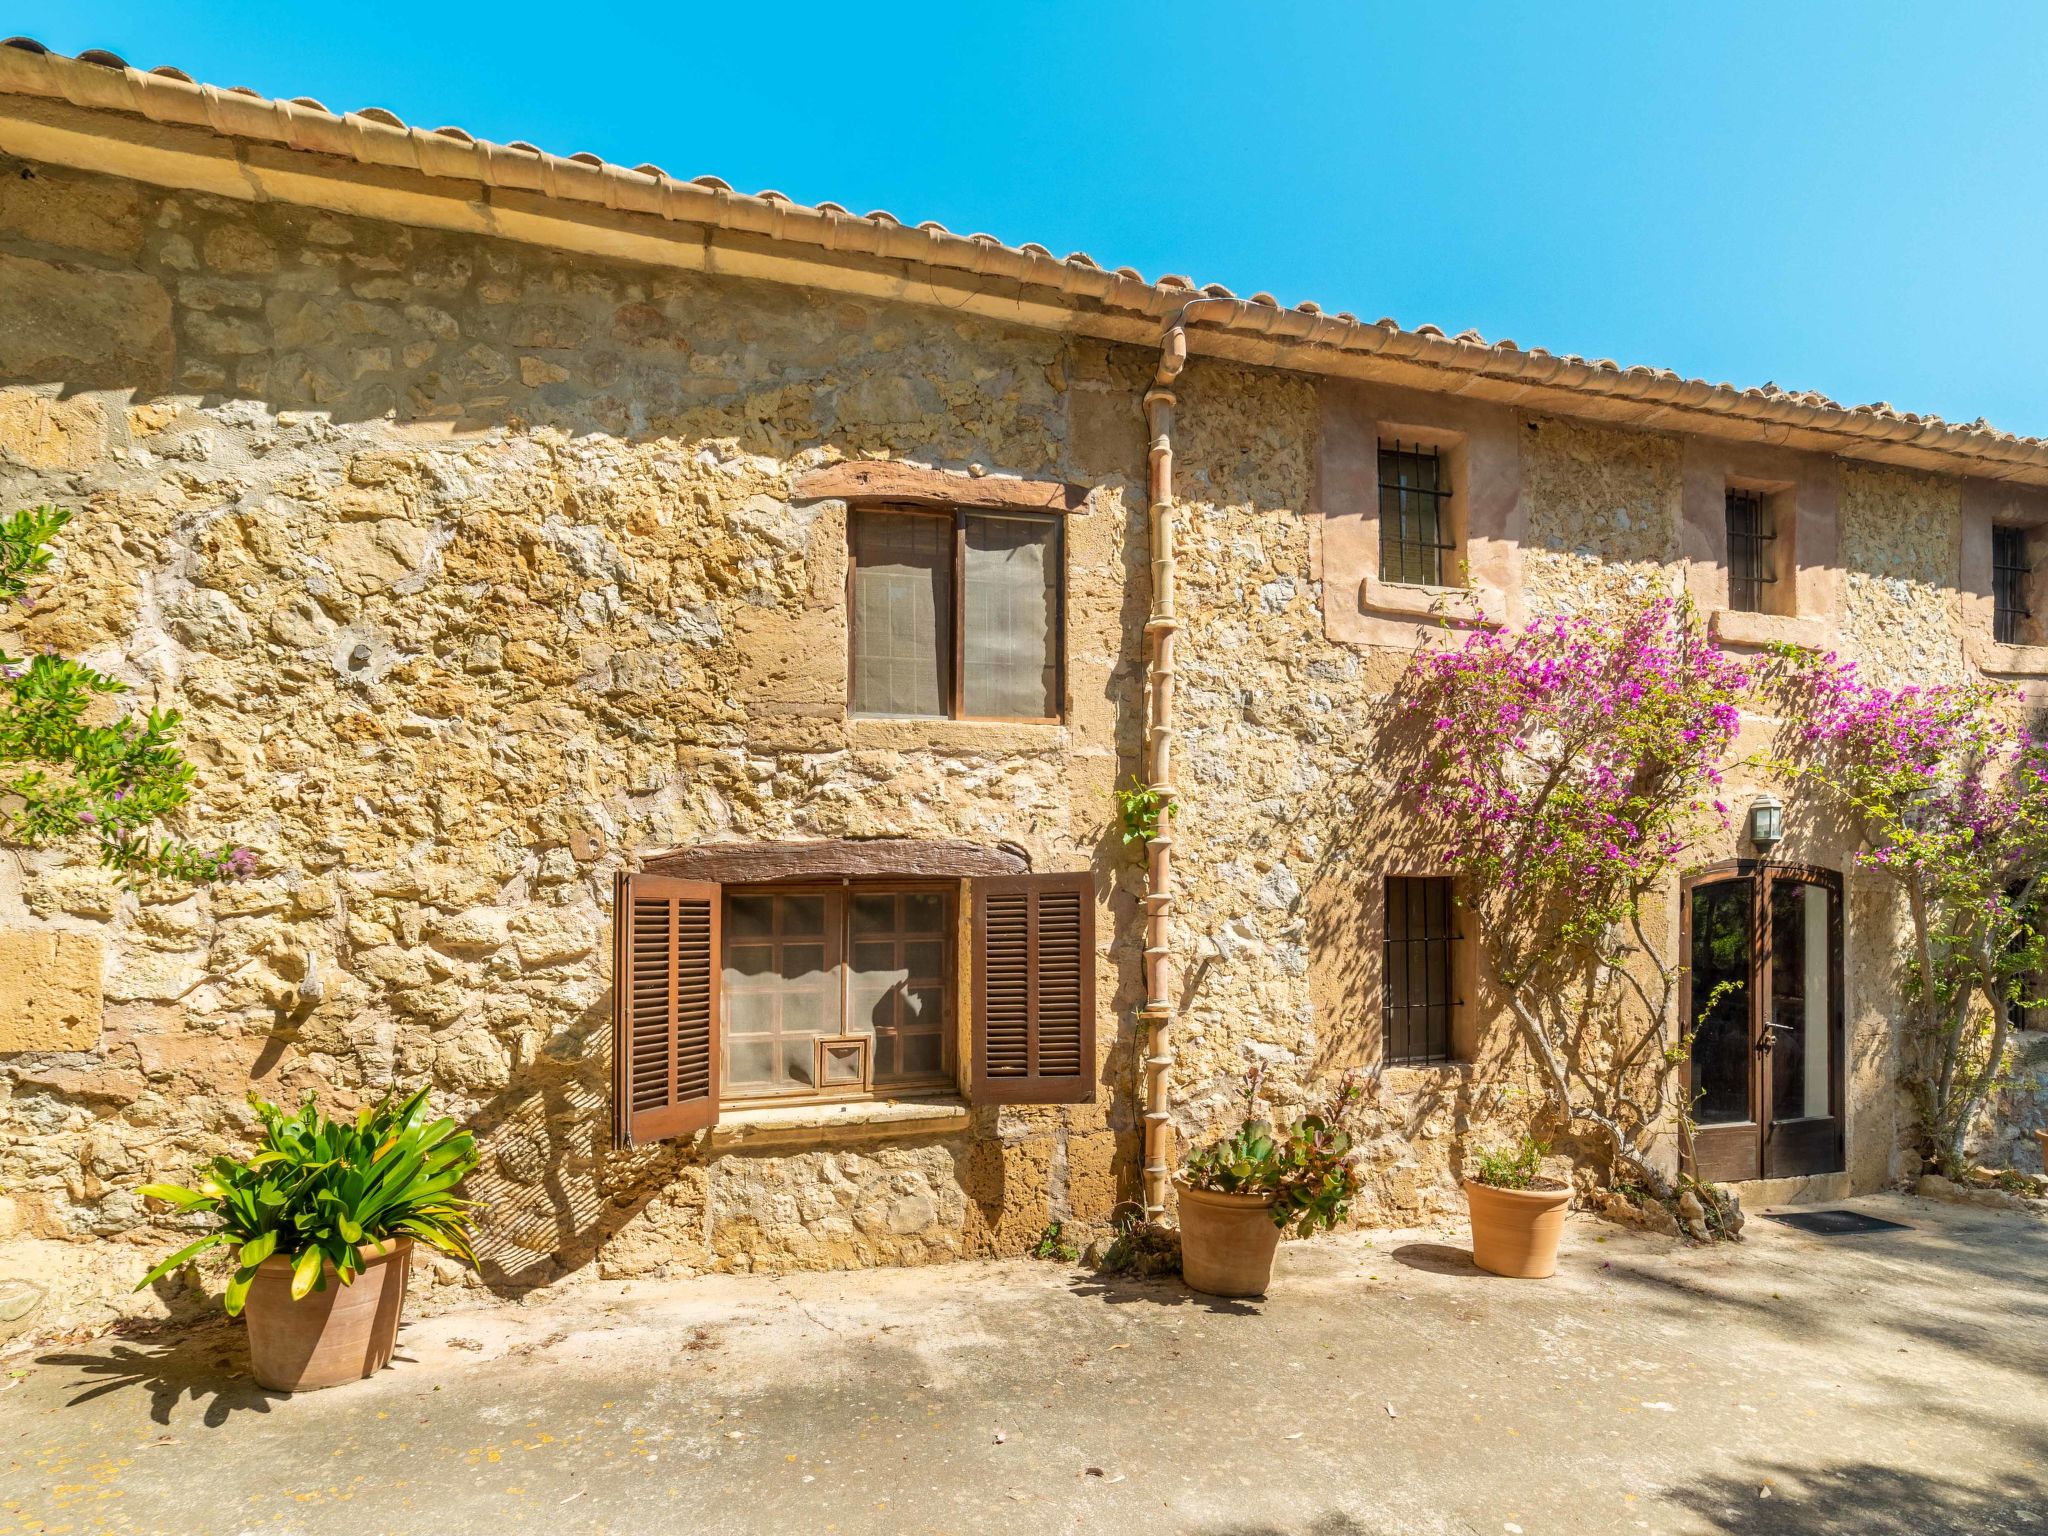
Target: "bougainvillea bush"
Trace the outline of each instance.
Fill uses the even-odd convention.
[[[1917,1109],[1922,1160],[1953,1176],[1967,1170],[1965,1142],[1972,1120],[2010,1071],[2007,1045],[2016,1009],[2036,1005],[2043,955],[2040,915],[2048,870],[2048,751],[2025,727],[2018,699],[2008,690],[1985,684],[1883,685],[1862,676],[1854,663],[1788,650],[1777,653],[1768,685],[1789,720],[1783,766],[1849,818],[1864,836],[1855,862],[1895,883],[1912,917],[1901,1075]]]
[[[1420,733],[1419,749],[1401,787],[1424,816],[1444,828],[1449,864],[1487,920],[1499,978],[1555,1111],[1576,1133],[1594,1133],[1610,1146],[1617,1176],[1669,1202],[1679,1193],[1648,1147],[1656,1129],[1686,1119],[1680,1071],[1690,1051],[1691,1028],[1674,1022],[1683,967],[1651,933],[1662,917],[1649,911],[1703,833],[1727,825],[1728,809],[1716,796],[1738,726],[1750,669],[1712,646],[1695,611],[1674,599],[1659,598],[1615,615],[1545,617],[1516,632],[1475,631],[1459,647],[1419,651],[1404,682],[1400,705]]]
[[[0,648],[0,840],[34,846],[68,839],[92,844],[101,863],[134,881],[156,878],[193,882],[244,876],[254,867],[255,855],[243,847],[200,848],[160,834],[157,824],[188,801],[193,770],[176,745],[179,713],[157,709],[107,718],[99,702],[127,691],[126,684],[79,662],[49,653],[18,659]],[[48,571],[52,541],[71,519],[68,511],[41,506],[0,519],[0,606],[33,607],[30,587]]]

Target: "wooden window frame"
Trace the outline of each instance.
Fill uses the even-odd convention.
[[[726,1064],[731,1029],[723,979],[729,932],[721,938],[717,967],[721,1012],[726,1022],[719,1041],[714,1097],[721,1110],[956,1096],[959,1090],[960,1009],[958,955],[963,927],[961,882],[957,880],[847,879],[832,881],[785,881],[723,884],[720,911],[731,897],[820,895],[827,898],[827,930],[823,940],[837,974],[840,1036],[820,1035],[813,1039],[842,1039],[850,1012],[850,914],[852,897],[861,894],[939,893],[949,906],[941,937],[941,995],[946,1014],[940,1031],[942,1053],[940,1073],[912,1078],[876,1078],[870,1045],[866,1080],[861,1088],[823,1089],[815,1083],[809,1092],[769,1093],[734,1091],[727,1086]],[[837,898],[837,932],[832,920],[833,898]]]
[[[892,501],[849,503],[846,535],[847,695],[849,714],[855,719],[940,719],[1023,724],[1063,724],[1067,699],[1067,543],[1065,519],[1056,513],[961,503],[939,507]],[[855,598],[858,565],[855,521],[865,514],[911,515],[951,520],[953,543],[949,580],[951,623],[949,674],[942,684],[946,713],[935,716],[876,714],[854,709],[857,668],[857,613]],[[1043,524],[1053,532],[1055,576],[1053,610],[1051,615],[1055,713],[1048,715],[968,715],[964,710],[966,615],[966,522],[970,516],[1004,518]]]

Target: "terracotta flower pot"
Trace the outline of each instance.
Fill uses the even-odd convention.
[[[342,1285],[331,1263],[325,1265],[325,1286],[296,1301],[290,1295],[291,1263],[282,1255],[263,1261],[251,1285],[244,1304],[254,1378],[266,1389],[288,1392],[315,1390],[367,1378],[387,1365],[393,1353],[409,1271],[412,1239],[399,1238],[382,1245],[367,1244],[358,1248],[364,1268],[351,1284]]]
[[[1562,1184],[1525,1190],[1502,1189],[1467,1179],[1464,1184],[1470,1212],[1475,1265],[1491,1273],[1512,1278],[1544,1278],[1554,1275],[1570,1190]]]
[[[1176,1177],[1182,1249],[1182,1277],[1195,1290],[1225,1298],[1262,1295],[1269,1286],[1280,1234],[1271,1217],[1273,1197],[1214,1193],[1196,1189]]]

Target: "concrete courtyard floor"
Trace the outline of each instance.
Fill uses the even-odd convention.
[[[557,1299],[458,1313],[407,1325],[396,1366],[368,1383],[291,1399],[248,1384],[240,1329],[215,1325],[150,1339],[39,1349],[11,1360],[0,1402],[0,1532],[878,1532],[1157,1531],[1213,1536],[1659,1532],[2048,1532],[2048,1220],[1882,1196],[1848,1203],[1911,1229],[1821,1240],[1757,1218],[1744,1245],[1704,1251],[1590,1222],[1574,1223],[1561,1276],[1546,1283],[1500,1281],[1472,1269],[1458,1232],[1349,1234],[1285,1248],[1272,1297],[1251,1305],[1202,1300],[1170,1281],[1112,1282],[1057,1264],[1012,1261],[923,1270],[589,1285]]]

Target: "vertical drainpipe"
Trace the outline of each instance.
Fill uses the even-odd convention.
[[[1148,485],[1152,606],[1144,627],[1149,655],[1146,676],[1145,766],[1148,785],[1161,807],[1173,801],[1172,766],[1175,637],[1180,626],[1175,609],[1175,533],[1172,473],[1175,396],[1172,387],[1186,363],[1187,347],[1184,327],[1179,317],[1165,331],[1155,381],[1144,397],[1150,441]],[[1143,1198],[1146,1221],[1156,1223],[1164,1219],[1172,1153],[1167,1077],[1172,1063],[1171,860],[1173,841],[1169,823],[1165,821],[1149,844],[1144,959],[1145,999],[1139,1014],[1145,1025],[1144,1080]]]

